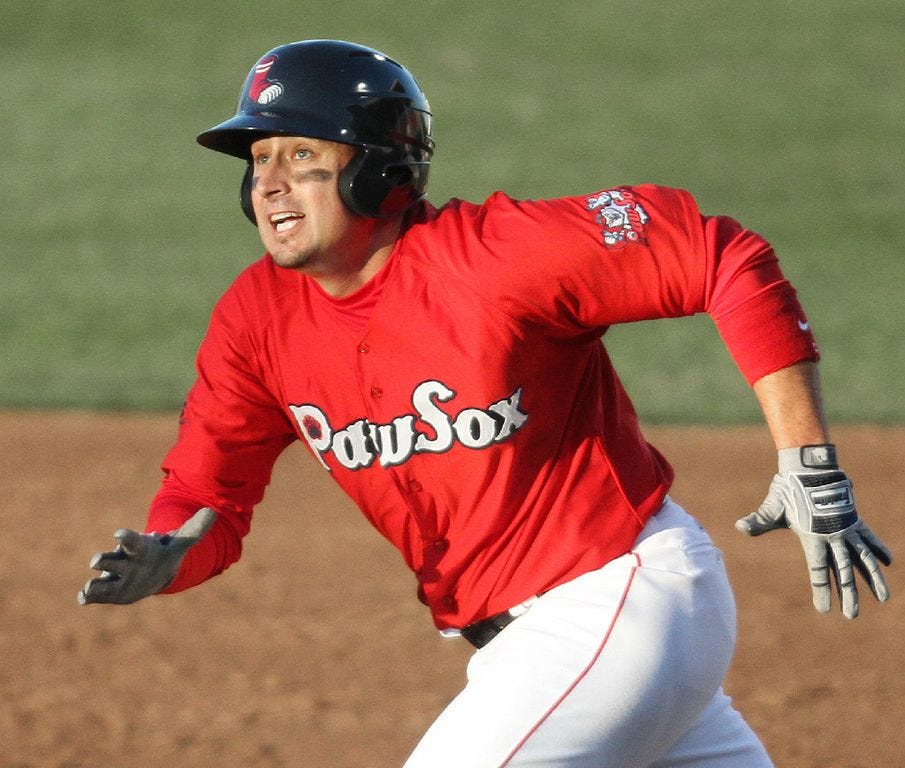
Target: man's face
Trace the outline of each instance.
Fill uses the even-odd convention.
[[[251,145],[253,172],[251,199],[261,239],[276,264],[282,267],[299,269],[315,277],[328,276],[344,270],[359,259],[368,245],[374,226],[373,220],[354,215],[342,203],[338,190],[338,175],[355,154],[355,147],[334,142],[303,137],[274,136],[258,140]]]

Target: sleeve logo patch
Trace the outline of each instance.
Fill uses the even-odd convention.
[[[619,250],[630,244],[646,244],[645,230],[650,218],[631,191],[625,188],[618,188],[600,192],[585,199],[587,211],[596,211],[595,222],[602,227],[601,233],[605,247],[612,250]]]

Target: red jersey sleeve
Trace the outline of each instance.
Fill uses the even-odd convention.
[[[241,553],[241,540],[250,528],[253,507],[262,499],[277,457],[297,435],[267,385],[258,367],[254,346],[248,335],[247,307],[238,296],[240,292],[235,286],[217,303],[196,360],[197,377],[183,408],[177,440],[163,461],[164,481],[150,505],[146,531],[173,531],[203,505],[217,510],[217,521],[205,537],[188,552],[177,577],[164,592],[174,592],[191,587],[220,572],[238,559]]]
[[[739,369],[750,385],[766,375],[803,360],[819,360],[819,352],[809,323],[793,287],[784,276],[774,251],[767,241],[728,217],[702,217],[707,248],[716,254],[711,289],[708,293],[705,309],[712,319]]]
[[[816,345],[793,287],[784,277],[772,247],[762,237],[727,217],[704,216],[686,191],[650,185],[605,190],[589,196],[539,201],[515,201],[497,193],[481,211],[476,228],[486,246],[480,271],[484,285],[493,286],[492,302],[508,313],[537,323],[552,332],[568,336],[584,333],[599,334],[612,325],[636,321],[709,313],[732,356],[749,384],[771,372],[806,359],[817,359]]]

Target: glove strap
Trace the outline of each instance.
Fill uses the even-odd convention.
[[[835,444],[822,444],[820,445],[812,445],[783,449],[778,452],[779,474],[785,474],[791,472],[800,472],[810,470],[833,470],[838,468]]]

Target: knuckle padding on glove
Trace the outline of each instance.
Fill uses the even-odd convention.
[[[845,474],[839,470],[820,474],[796,474],[795,478],[807,496],[812,509],[810,532],[818,534],[831,534],[840,532],[853,525],[859,520],[854,504],[850,482]]]

